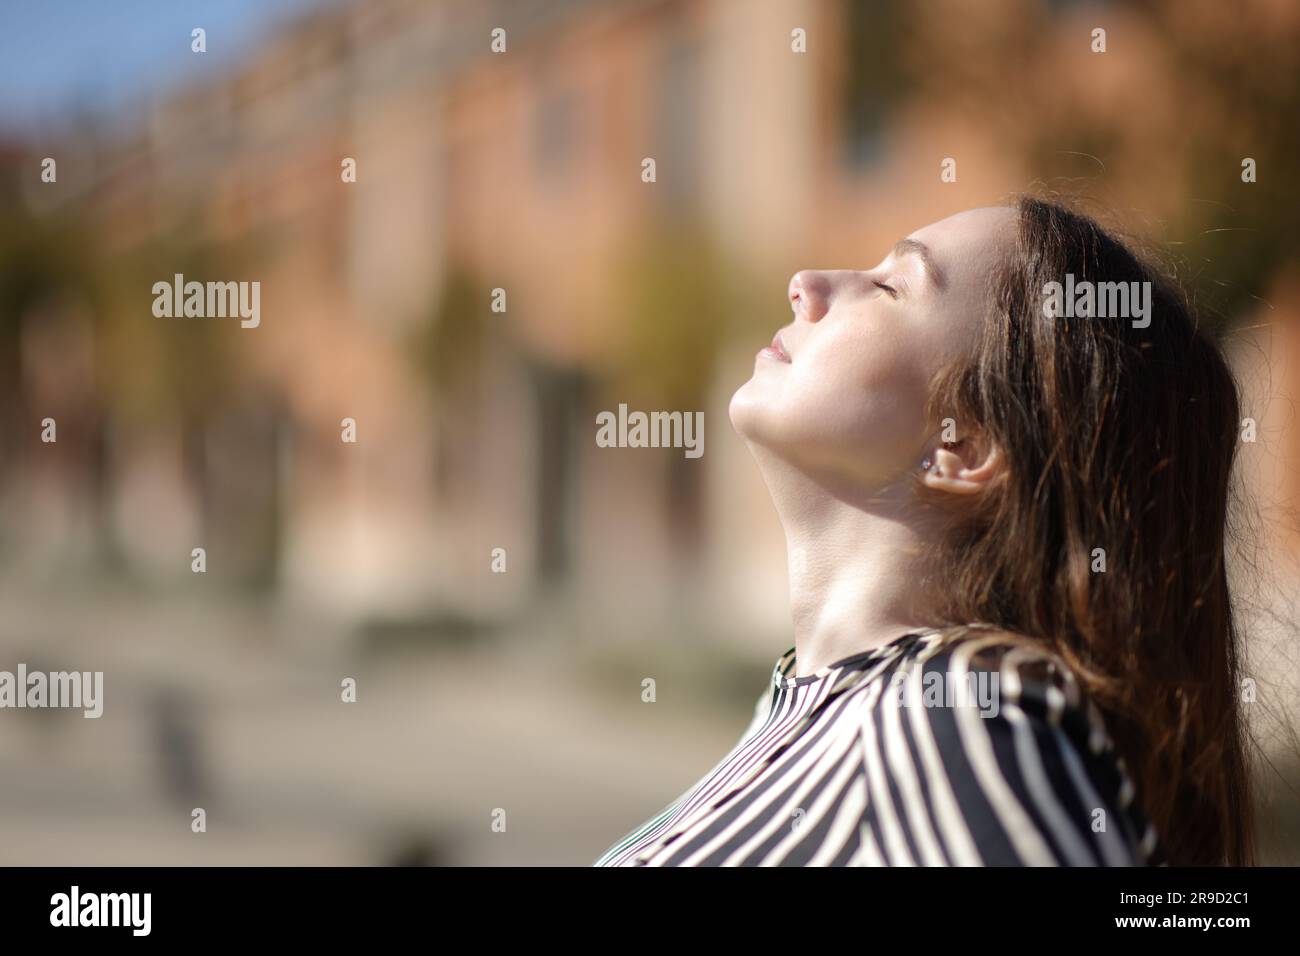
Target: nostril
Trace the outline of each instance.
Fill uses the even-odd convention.
[[[796,303],[800,301],[803,289],[803,272],[797,272],[791,279],[787,288],[787,294],[792,303]]]

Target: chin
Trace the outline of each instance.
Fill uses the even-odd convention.
[[[734,430],[743,438],[754,441],[757,431],[761,431],[761,423],[765,417],[763,405],[757,393],[756,383],[751,378],[733,394],[728,411],[730,420]]]
[[[729,406],[729,417],[734,430],[747,444],[773,450],[786,445],[790,439],[790,420],[769,396],[765,395],[760,385],[751,380],[734,393]]]

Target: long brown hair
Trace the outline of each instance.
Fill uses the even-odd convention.
[[[1016,238],[992,281],[992,309],[978,348],[939,378],[932,394],[931,415],[977,430],[1003,452],[1005,474],[937,547],[942,623],[982,622],[1044,644],[1067,662],[1099,708],[1172,865],[1244,865],[1254,862],[1244,720],[1238,702],[1240,656],[1225,568],[1225,528],[1240,416],[1237,387],[1218,345],[1201,327],[1183,295],[1092,219],[1050,201],[1018,199]],[[1151,282],[1149,325],[1139,329],[1129,317],[1046,318],[1043,311],[1046,283],[1065,283],[1068,273],[1078,282]]]

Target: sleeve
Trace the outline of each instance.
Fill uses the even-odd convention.
[[[1064,665],[1042,652],[985,638],[937,648],[900,669],[867,709],[862,741],[868,798],[860,833],[866,859],[893,865],[1038,866],[1132,866],[1156,861],[1157,839],[1136,803],[1134,789],[1097,713]]]

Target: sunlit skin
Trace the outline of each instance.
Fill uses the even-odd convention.
[[[935,510],[920,507],[917,481],[953,497],[979,494],[996,476],[1002,462],[997,449],[958,420],[954,445],[944,446],[941,422],[926,418],[930,382],[945,365],[974,346],[988,307],[988,281],[999,254],[1014,238],[1014,212],[1007,207],[968,210],[912,232],[874,268],[797,272],[788,286],[794,317],[756,357],[753,375],[732,397],[729,417],[753,454],[771,494],[787,539],[797,672],[802,677],[849,655],[880,646],[921,625],[931,598],[921,590],[926,571],[917,547],[941,531]],[[927,458],[935,468],[920,468]]]

